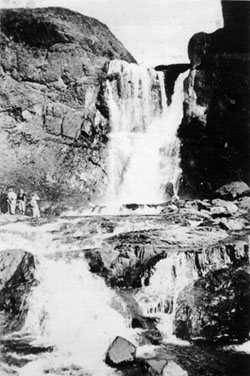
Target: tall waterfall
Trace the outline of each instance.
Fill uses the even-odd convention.
[[[157,72],[153,69],[148,69],[121,61],[115,60],[110,63],[106,88],[106,93],[110,114],[111,127],[109,147],[109,174],[110,180],[107,195],[107,203],[124,204],[128,203],[153,204],[164,202],[166,184],[172,182],[176,194],[178,189],[178,179],[181,173],[179,165],[179,142],[176,133],[182,117],[183,91],[183,75],[181,75],[176,83],[172,104],[168,108],[166,98],[163,72]]]

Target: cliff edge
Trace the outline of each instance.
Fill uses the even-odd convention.
[[[101,188],[106,177],[103,154],[108,132],[108,122],[99,100],[99,91],[106,74],[107,62],[113,59],[122,59],[129,62],[135,62],[134,58],[115,37],[106,26],[97,20],[63,8],[21,9],[2,9],[0,14],[1,20],[0,46],[1,50],[0,73],[0,131],[1,141],[0,158],[1,162],[0,183],[3,188],[13,185],[17,189],[22,185],[26,191],[41,190],[44,197],[54,200],[59,199],[59,193],[71,195],[73,191],[85,193],[85,199]]]

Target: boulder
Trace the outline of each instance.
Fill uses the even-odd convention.
[[[214,218],[222,217],[227,216],[225,217],[230,216],[230,214],[225,207],[215,206],[217,207],[212,207],[210,213],[211,211],[211,216]]]
[[[249,211],[250,209],[250,197],[243,197],[239,202],[238,204],[240,208],[241,209],[245,209]]]
[[[217,190],[216,192],[220,197],[228,199],[235,199],[239,197],[245,196],[250,194],[250,188],[245,182],[241,181],[236,181],[228,184],[224,185]]]
[[[146,361],[149,367],[147,371],[148,372],[148,376],[161,376],[164,368],[166,366],[167,362],[167,360],[163,359],[151,359]]]
[[[106,354],[106,358],[105,360],[107,364],[113,367],[121,368],[125,366],[130,363],[134,362],[135,360],[136,347],[130,342],[124,338],[122,337],[117,336],[111,344],[108,349]]]
[[[210,272],[204,277],[200,278],[185,288],[179,295],[177,302],[177,308],[175,313],[174,326],[174,332],[176,336],[183,339],[192,340],[198,339],[200,340],[225,343],[229,343],[237,341],[242,342],[249,339],[250,325],[250,319],[249,315],[250,309],[250,274],[248,268],[228,268]]]
[[[34,261],[34,257],[32,254],[21,249],[10,249],[12,250],[0,251],[0,271],[1,275],[0,284],[0,292],[9,287],[18,287],[18,285],[25,283],[29,283],[33,281],[34,277],[34,267],[35,269]]]
[[[162,375],[165,376],[188,376],[188,372],[182,369],[182,367],[177,364],[173,361],[169,361],[165,367],[163,369]]]
[[[221,218],[218,223],[221,228],[227,231],[233,230],[234,231],[239,231],[243,229],[244,228],[244,224],[243,220],[237,219],[231,219]]]
[[[166,184],[165,191],[166,201],[170,201],[174,196],[174,187],[172,183],[170,182]]]
[[[237,212],[238,210],[238,209],[237,205],[230,201],[223,200],[221,199],[213,199],[212,202],[213,206],[218,207],[222,207],[226,209],[230,214],[233,214]]]
[[[104,277],[111,286],[118,287],[126,287],[133,288],[140,287],[148,284],[151,275],[151,271],[159,260],[167,256],[163,250],[158,251],[153,244],[147,244],[147,236],[149,235],[140,234],[140,231],[135,233],[122,233],[113,237],[111,237],[106,241],[110,244],[104,244],[103,249],[101,250],[96,250],[86,251],[85,255],[92,271]]]
[[[27,298],[32,288],[36,283],[34,274],[35,270],[35,261],[33,255],[23,250],[8,250],[0,252],[0,269],[1,273],[0,288],[0,310],[8,319],[3,327],[5,332],[12,330],[17,330],[21,328],[25,319],[28,310],[27,303]]]

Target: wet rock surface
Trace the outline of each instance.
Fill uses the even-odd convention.
[[[35,263],[34,256],[31,254],[23,250],[14,250],[16,249],[0,252],[0,270],[1,274],[0,285],[0,304],[2,333],[4,333],[14,329],[17,330],[21,328],[25,319],[28,310],[27,299],[31,290],[32,286],[34,286],[36,282],[34,277]]]
[[[228,269],[222,269],[208,273],[205,277],[200,278],[187,287],[180,293],[177,303],[177,308],[175,316],[175,327],[174,331],[177,336],[183,339],[194,340],[201,340],[228,343],[237,341],[242,342],[249,339],[250,323],[249,317],[250,301],[250,276],[249,269],[240,268],[234,269],[230,268]]]
[[[172,361],[171,361],[167,363],[163,369],[162,374],[164,376],[188,376],[188,372],[182,369],[179,365]]]
[[[120,337],[117,337],[111,344],[107,351],[106,358],[106,363],[114,367],[123,367],[128,363],[134,362],[135,360],[136,347],[130,342],[124,338]]]
[[[139,346],[155,346],[165,353],[150,358],[159,361],[158,366],[171,359],[189,374],[193,360],[191,350],[189,354],[190,364],[181,361],[182,357],[173,356],[173,352],[163,350],[165,335],[161,330],[159,313],[166,316],[175,313],[175,333],[178,337],[192,341],[202,340],[207,346],[212,342],[217,346],[221,343],[240,343],[248,339],[249,321],[247,314],[249,307],[249,225],[250,218],[249,211],[242,203],[247,197],[240,197],[232,202],[223,199],[189,201],[183,200],[172,200],[159,208],[162,213],[157,215],[103,216],[86,216],[62,217],[55,223],[41,224],[34,228],[27,222],[15,222],[3,221],[0,230],[0,237],[14,233],[16,239],[37,239],[40,245],[40,232],[49,235],[48,249],[39,249],[45,258],[63,262],[70,265],[83,258],[88,262],[90,271],[101,276],[117,295],[110,305],[121,314],[132,330],[138,331],[137,340]],[[7,314],[13,328],[19,328],[26,313],[26,297],[34,283],[34,276],[28,274],[21,284],[19,278],[13,277],[9,290],[1,290],[0,296],[5,306],[3,318],[5,323]],[[160,372],[140,358],[132,361],[122,371],[124,375],[150,375],[154,372]],[[18,250],[3,265],[14,270],[9,274],[15,276],[23,257],[32,263],[27,269],[33,270],[34,256]],[[160,262],[167,268],[163,280],[158,282],[157,290],[150,290]],[[13,316],[8,302],[14,297],[23,296],[12,305],[18,309],[20,302],[24,303],[23,316]],[[209,371],[198,368],[197,375],[191,371],[191,376],[214,375],[214,365]],[[245,360],[241,360],[242,375],[247,375],[244,369]],[[235,222],[243,224],[241,228],[231,226]],[[10,279],[3,277],[5,287]],[[177,345],[174,352],[181,352]],[[33,351],[47,351],[45,348]],[[182,276],[184,282],[179,286]],[[30,234],[24,233],[24,228]]]

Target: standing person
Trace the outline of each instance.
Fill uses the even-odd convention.
[[[21,188],[17,196],[17,206],[19,210],[20,214],[25,214],[26,208],[26,195],[23,190],[22,188]]]
[[[36,219],[37,221],[40,217],[40,212],[38,204],[37,200],[38,202],[40,199],[36,192],[34,193],[33,193],[31,197],[30,204],[32,208],[32,218]]]
[[[13,189],[14,188],[9,188],[7,196],[8,208],[8,210],[9,214],[14,215],[15,213],[16,208],[16,204],[17,196]]]

